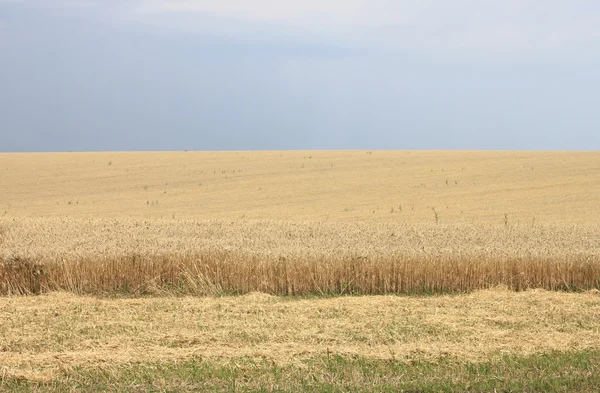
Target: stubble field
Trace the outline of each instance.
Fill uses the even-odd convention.
[[[553,388],[536,384],[543,379],[589,391],[597,384],[600,338],[600,182],[600,155],[596,152],[501,152],[385,151],[313,152],[225,152],[0,154],[0,389],[48,390],[101,385],[109,390],[336,391],[384,389],[444,390]],[[554,371],[558,363],[572,371],[568,376]]]

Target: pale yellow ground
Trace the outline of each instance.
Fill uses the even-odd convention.
[[[127,218],[259,219],[325,221],[374,221],[431,223],[435,221],[434,208],[440,223],[503,223],[505,213],[511,223],[597,223],[600,219],[600,152],[486,152],[464,151],[284,151],[276,152],[67,153],[0,154],[0,216],[95,218],[104,217]]]
[[[58,293],[36,297],[0,297],[0,375],[20,375],[31,378],[48,378],[77,365],[105,368],[116,367],[123,363],[171,361],[197,356],[223,363],[244,356],[288,364],[329,353],[388,359],[432,359],[448,355],[467,360],[481,360],[505,354],[521,355],[556,350],[573,350],[600,347],[600,297],[597,292],[574,294],[533,291],[517,293],[499,289],[477,292],[469,295],[419,298],[383,296],[291,300],[259,294],[222,298],[190,298],[102,299]]]

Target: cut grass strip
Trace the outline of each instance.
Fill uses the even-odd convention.
[[[227,364],[220,364],[198,358],[172,363],[148,363],[128,364],[115,367],[79,367],[64,371],[63,375],[52,380],[43,382],[14,378],[0,378],[0,390],[16,392],[60,392],[71,391],[94,392],[106,391],[165,392],[191,391],[222,392],[375,392],[510,392],[514,391],[541,392],[596,392],[600,386],[600,349],[582,351],[552,352],[527,356],[505,356],[482,362],[466,362],[450,357],[443,357],[435,361],[418,361],[377,360],[361,357],[347,357],[334,355],[312,358],[299,365],[278,366],[269,361],[246,358],[234,358]]]
[[[0,375],[36,380],[52,380],[60,377],[66,370],[125,366],[132,363],[155,364],[174,363],[197,357],[223,365],[243,357],[271,362],[279,367],[297,367],[312,359],[329,354],[357,358],[405,362],[416,360],[433,361],[447,357],[464,362],[484,362],[507,354],[522,356],[555,351],[583,351],[600,348],[600,297],[597,292],[581,293],[562,293],[542,291],[515,292],[503,290],[489,290],[458,296],[412,297],[384,296],[348,297],[322,299],[303,299],[281,298],[257,293],[239,297],[112,299],[76,296],[64,292],[33,297],[0,297]]]

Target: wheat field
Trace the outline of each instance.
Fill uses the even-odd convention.
[[[449,224],[503,224],[506,214],[510,224],[596,224],[600,216],[598,206],[600,190],[600,154],[596,152],[492,152],[470,151],[274,151],[270,152],[50,153],[26,153],[0,154],[0,217],[32,217],[182,219],[332,221],[401,222],[420,224],[435,223],[434,209],[438,214],[438,222]]]
[[[506,386],[534,386],[528,390],[551,390],[568,382],[578,390],[592,391],[598,380],[600,257],[600,152],[356,151],[272,152],[54,153],[0,154],[0,391],[89,391],[368,391],[386,385],[389,391],[419,391],[511,390]],[[558,381],[536,388],[541,380]],[[451,386],[459,380],[465,383],[455,390]]]
[[[276,295],[434,293],[465,292],[502,285],[512,289],[585,290],[600,288],[600,154],[593,152],[475,152],[417,151],[285,152],[68,153],[0,154],[1,187],[0,192],[0,294],[20,294],[60,291],[96,294],[120,293],[157,294],[166,292],[201,295],[238,294],[259,291]]]

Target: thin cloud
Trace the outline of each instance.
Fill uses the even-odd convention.
[[[345,0],[330,0],[326,1],[316,0],[290,1],[258,0],[249,1],[245,0],[222,0],[218,1],[196,0],[178,0],[172,1],[152,0],[138,3],[136,10],[142,13],[192,13],[209,14],[274,23],[297,24],[325,23],[331,26],[336,25],[355,25],[376,24],[395,19],[386,17],[384,6],[393,6],[393,1]]]
[[[86,8],[93,7],[98,7],[102,4],[98,1],[90,0],[64,0],[57,2],[57,6],[68,7]]]
[[[61,9],[62,8],[83,8],[98,7],[106,3],[102,2],[98,0],[0,0],[0,5],[5,4],[12,5],[17,4],[29,7]]]
[[[157,30],[172,30],[185,34],[203,34],[245,38],[254,37],[264,41],[292,39],[298,41],[317,41],[335,45],[363,47],[385,50],[411,49],[434,52],[484,51],[488,53],[526,55],[543,51],[559,52],[573,48],[594,49],[600,45],[600,4],[595,0],[547,0],[543,5],[533,0],[456,0],[448,3],[434,0],[185,0],[0,0],[0,4],[24,4],[28,6],[63,9],[92,18],[111,18],[124,25],[141,26]]]
[[[243,21],[249,24],[271,24],[280,28],[287,27],[291,31],[317,34],[322,37],[390,48],[471,49],[484,49],[500,51],[549,50],[598,42],[600,35],[600,13],[593,0],[559,1],[546,1],[542,6],[536,1],[509,0],[501,1],[460,0],[451,2],[442,2],[431,0],[414,1],[366,0],[309,0],[299,1],[255,0],[152,0],[133,3],[129,10],[142,19],[146,18],[171,20],[175,24],[178,17],[200,21],[209,21],[215,18]],[[195,23],[190,23],[192,30]]]

